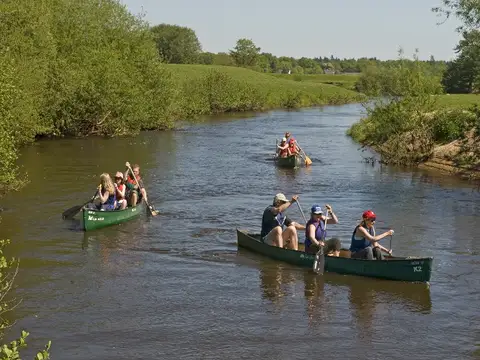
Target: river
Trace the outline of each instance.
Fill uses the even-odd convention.
[[[42,140],[22,150],[20,162],[30,181],[27,187],[2,199],[0,237],[13,240],[8,253],[21,258],[20,269],[12,295],[24,300],[9,316],[19,321],[5,336],[12,340],[22,328],[30,332],[26,359],[52,339],[52,359],[321,359],[407,359],[472,359],[479,356],[480,245],[478,227],[480,223],[480,193],[474,184],[433,172],[367,164],[361,158],[370,156],[344,135],[349,126],[361,117],[361,105],[349,105],[209,118],[199,124],[187,124],[177,131],[145,132],[134,138]],[[300,195],[300,203],[307,214],[312,204],[331,204],[341,223],[330,227],[330,235],[338,236],[347,247],[354,226],[364,210],[371,208],[376,212],[378,229],[395,229],[392,245],[395,255],[434,256],[434,266],[430,285],[402,283],[326,273],[323,277],[236,248],[236,227],[259,231],[262,212],[277,192]],[[123,171],[125,161],[140,164],[149,197],[161,214],[154,218],[142,217],[128,223],[87,233],[79,230],[79,220],[63,221],[60,215],[65,209],[84,202],[93,195],[101,172]],[[313,161],[312,167],[293,170],[277,169],[272,161],[275,142],[288,129]],[[302,220],[298,207],[292,206],[287,212],[293,219]],[[381,243],[390,247],[388,238]]]

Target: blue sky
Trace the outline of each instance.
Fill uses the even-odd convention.
[[[453,49],[459,40],[459,34],[454,30],[460,23],[455,19],[450,19],[442,25],[436,25],[439,20],[430,8],[440,4],[441,0],[300,0],[293,1],[279,0],[169,0],[121,0],[133,14],[138,14],[143,11],[147,21],[153,25],[161,23],[175,24],[192,28],[196,32],[204,51],[217,52],[226,52],[234,47],[238,38],[250,38],[265,52],[269,52],[277,56],[307,57],[328,56],[333,55],[341,58],[376,57],[380,59],[396,59],[399,46],[404,48],[405,56],[410,57],[418,47],[420,59],[427,59],[432,55],[437,59],[449,60],[456,56]]]

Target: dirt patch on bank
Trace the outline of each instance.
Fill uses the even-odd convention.
[[[436,169],[470,179],[480,179],[480,160],[473,164],[463,165],[463,159],[470,154],[465,152],[465,143],[459,140],[456,140],[448,144],[434,147],[432,155],[427,161],[420,164],[419,167],[431,168]],[[472,137],[467,144],[471,146],[476,146],[472,142]]]

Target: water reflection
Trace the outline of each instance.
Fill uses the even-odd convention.
[[[381,280],[355,276],[327,273],[322,276],[313,274],[309,269],[294,268],[286,264],[273,262],[268,260],[257,263],[259,274],[262,297],[279,306],[284,303],[284,298],[295,296],[298,292],[298,283],[303,281],[303,293],[307,306],[307,315],[309,319],[325,319],[334,313],[334,301],[343,301],[338,299],[334,300],[332,295],[338,287],[347,287],[349,306],[352,316],[363,330],[360,333],[372,328],[372,323],[376,311],[387,305],[390,310],[406,310],[411,312],[427,314],[431,312],[432,304],[429,285]],[[248,256],[245,250],[239,250],[243,255]]]

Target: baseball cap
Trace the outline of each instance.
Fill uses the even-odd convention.
[[[286,142],[287,140],[284,136],[282,139],[282,142]]]
[[[277,201],[287,202],[289,201],[283,193],[279,193],[275,195],[274,199],[274,203],[279,202]]]
[[[316,214],[323,214],[323,212],[321,206],[317,205],[313,205],[311,209],[311,213]]]

